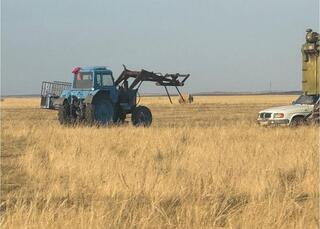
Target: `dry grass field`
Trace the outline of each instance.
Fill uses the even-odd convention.
[[[170,104],[166,98],[142,98],[141,103],[150,107],[153,113],[154,122],[150,128],[136,128],[128,124],[101,128],[84,126],[64,127],[59,125],[56,116],[57,112],[39,109],[39,99],[8,98],[1,102],[1,228],[203,228],[319,228],[319,129],[314,126],[306,126],[295,128],[273,128],[259,127],[255,122],[258,111],[267,107],[291,103],[295,96],[217,96],[215,97],[195,97],[195,103],[190,105]]]

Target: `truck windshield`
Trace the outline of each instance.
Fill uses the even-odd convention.
[[[112,85],[114,84],[112,75],[108,73],[96,73],[96,83],[98,87],[110,86],[114,86]]]
[[[93,79],[92,74],[91,72],[87,73],[83,73],[82,72],[78,73],[75,77],[74,84],[74,88],[92,88],[92,81]]]
[[[295,104],[309,104],[311,105],[316,103],[319,98],[319,96],[317,95],[301,95],[295,102]]]

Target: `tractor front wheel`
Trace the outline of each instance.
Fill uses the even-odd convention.
[[[131,116],[132,122],[132,124],[135,126],[142,126],[147,127],[151,125],[152,121],[152,114],[149,108],[148,108],[144,106],[137,106],[132,113],[132,118]]]

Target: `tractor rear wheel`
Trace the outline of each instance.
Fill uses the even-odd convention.
[[[63,105],[59,107],[58,114],[58,119],[60,123],[60,124],[64,125],[69,124],[71,123],[70,110],[68,103],[64,103]]]
[[[113,122],[114,110],[112,103],[108,100],[103,100],[105,101],[94,104],[94,120],[99,124],[109,124]]]
[[[135,126],[142,126],[147,127],[151,125],[152,121],[152,114],[149,108],[148,108],[144,106],[137,106],[132,113],[132,118],[131,116],[132,122],[132,124]]]
[[[98,124],[108,124],[113,122],[113,116],[114,110],[111,102],[107,100],[107,101],[100,102],[93,104],[88,104],[86,105],[85,114],[85,119],[88,124],[91,125],[95,123]]]

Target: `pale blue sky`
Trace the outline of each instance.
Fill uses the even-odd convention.
[[[309,27],[319,31],[319,0],[313,0],[175,0],[111,0],[2,0],[1,15],[1,42],[2,46],[1,57],[1,94],[30,94],[39,93],[41,80],[50,80],[71,81],[71,71],[74,66],[107,65],[113,70],[115,77],[121,73],[123,63],[132,69],[145,69],[163,73],[172,72],[190,73],[191,77],[183,91],[198,92],[221,91],[257,91],[268,90],[270,80],[273,90],[296,90],[301,88],[301,64],[300,47],[304,41],[305,31]],[[159,92],[154,87],[146,83],[143,88],[143,92]]]

